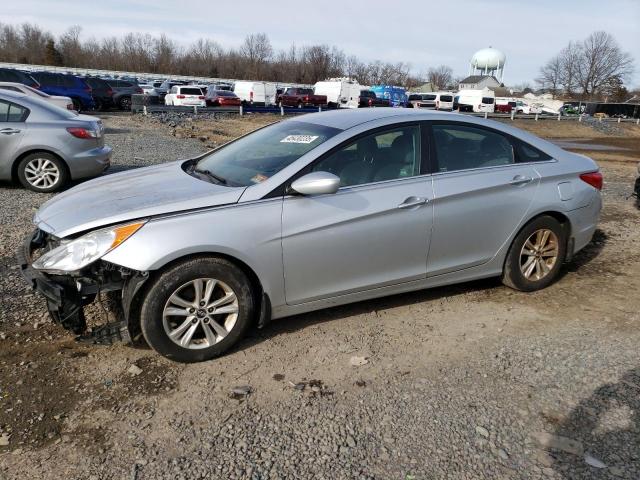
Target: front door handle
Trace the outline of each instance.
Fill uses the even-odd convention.
[[[421,206],[422,205],[424,205],[428,203],[428,199],[419,197],[409,197],[402,203],[398,205],[397,209],[408,209]]]
[[[20,133],[21,130],[12,128],[3,128],[5,129],[0,129],[0,133],[8,135],[13,134]]]
[[[530,177],[526,177],[522,175],[516,175],[510,182],[511,185],[518,186],[527,184],[534,180]]]

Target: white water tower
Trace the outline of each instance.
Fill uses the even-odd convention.
[[[504,68],[506,57],[504,53],[490,46],[489,48],[485,48],[478,51],[473,55],[470,61],[469,71],[469,75],[475,74],[482,75],[492,75],[499,79],[501,83],[503,82]]]

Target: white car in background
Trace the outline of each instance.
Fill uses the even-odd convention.
[[[534,104],[530,105],[525,103],[521,101],[516,101],[516,113],[531,114],[539,114],[543,112],[542,106],[538,104]]]
[[[12,91],[25,94],[25,95],[38,98],[61,108],[69,110],[74,110],[73,102],[70,97],[62,96],[56,96],[50,95],[26,85],[20,83],[10,82],[0,82],[0,89]]]
[[[165,97],[165,105],[170,106],[193,106],[206,107],[205,97],[201,89],[197,87],[186,85],[174,85],[169,91]]]
[[[146,84],[139,84],[139,86],[143,91],[144,95],[156,96],[159,94],[158,93],[153,86],[154,85]]]

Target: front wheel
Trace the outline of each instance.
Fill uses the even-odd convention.
[[[159,353],[172,360],[188,363],[210,360],[224,353],[243,337],[253,318],[254,302],[251,285],[243,271],[227,260],[212,257],[187,260],[166,271],[154,281],[144,299],[141,311],[141,329],[148,344]]]
[[[566,258],[567,236],[565,228],[554,218],[550,216],[542,216],[535,219],[525,226],[513,241],[505,262],[502,280],[504,284],[517,290],[526,291],[534,291],[547,287],[558,277],[562,264]]]
[[[129,111],[131,110],[132,102],[130,97],[122,97],[119,102],[119,106],[121,110]]]

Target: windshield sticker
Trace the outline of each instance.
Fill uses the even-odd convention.
[[[268,177],[264,175],[260,174],[258,174],[251,178],[252,183],[253,182],[256,183],[260,183],[268,179]]]
[[[309,144],[316,140],[319,136],[307,135],[289,135],[279,142],[281,143],[292,143],[305,144]]]

